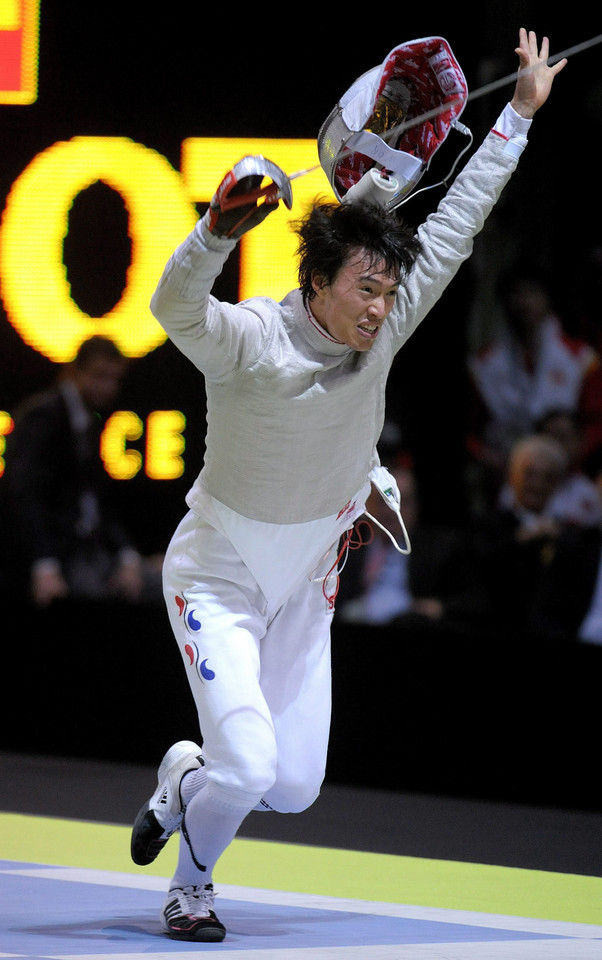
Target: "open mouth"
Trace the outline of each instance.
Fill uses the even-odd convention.
[[[371,324],[366,322],[358,325],[358,329],[362,335],[372,338],[376,336],[379,330],[379,324]]]

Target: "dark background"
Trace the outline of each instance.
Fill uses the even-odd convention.
[[[39,98],[31,107],[0,106],[0,205],[12,183],[37,153],[59,140],[79,135],[126,136],[160,152],[178,169],[181,140],[195,136],[313,137],[343,91],[363,72],[381,62],[393,45],[433,33],[447,38],[473,90],[516,69],[515,45],[521,24],[550,36],[552,54],[597,36],[600,25],[590,3],[551,11],[547,3],[424,5],[424,13],[388,10],[352,14],[346,6],[324,20],[310,7],[244,7],[209,13],[205,4],[82,3],[41,0]],[[589,774],[597,744],[600,660],[597,650],[490,650],[486,637],[460,648],[408,642],[401,648],[393,635],[339,630],[334,636],[336,690],[330,777],[346,782],[360,776],[373,785],[601,808]],[[537,253],[558,277],[569,301],[583,253],[598,239],[600,213],[598,144],[602,125],[602,88],[599,77],[600,45],[574,56],[535,122],[527,152],[467,265],[405,348],[391,377],[389,408],[415,458],[427,514],[456,520],[464,509],[463,471],[464,359],[474,307],[494,272],[488,237],[500,237],[518,255]],[[155,763],[172,738],[195,736],[190,705],[162,611],[73,608],[44,617],[14,608],[4,602],[4,676],[15,680],[24,715],[3,725],[4,748]],[[120,404],[141,414],[160,407],[184,410],[188,420],[185,476],[179,481],[153,483],[143,476],[119,486],[118,496],[144,550],[162,550],[184,509],[184,495],[201,465],[204,430],[204,394],[199,376],[168,343],[134,364]],[[95,315],[119,299],[124,268],[123,211],[115,198],[92,190],[75,211],[64,255],[75,295]],[[0,409],[12,411],[21,398],[53,380],[55,367],[20,340],[0,307]],[[511,94],[512,85],[469,102],[462,117],[479,142]],[[406,207],[408,219],[419,222],[441,195],[436,190]],[[225,296],[236,298],[235,280]]]

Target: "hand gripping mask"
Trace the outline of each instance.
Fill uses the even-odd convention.
[[[445,39],[438,37],[429,37],[401,44],[393,49],[380,67],[376,67],[359,77],[343,96],[321,127],[318,137],[319,159],[338,200],[368,195],[393,208],[409,197],[428,168],[432,159],[463,111],[467,97],[466,79]],[[471,134],[460,123],[461,132]]]

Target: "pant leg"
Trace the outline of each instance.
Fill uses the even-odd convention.
[[[164,593],[171,625],[179,647],[198,713],[208,778],[221,795],[251,809],[275,781],[277,764],[275,731],[270,712],[260,685],[260,644],[267,630],[266,601],[256,583],[226,538],[191,512],[180,523],[167,550],[164,567]]]
[[[331,670],[330,637],[333,612],[322,593],[322,584],[306,580],[271,621],[261,644],[261,687],[270,711],[275,731],[277,755],[276,782],[263,796],[261,806],[283,812],[298,812],[308,807],[317,798],[325,774],[331,715]]]

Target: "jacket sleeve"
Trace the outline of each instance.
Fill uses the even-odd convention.
[[[391,317],[398,340],[397,349],[401,346],[438,300],[461,266],[471,255],[475,238],[479,233],[515,169],[526,142],[527,131],[531,122],[521,117],[508,104],[494,127],[462,171],[439,204],[436,211],[428,217],[418,230],[422,250],[406,283],[401,286],[396,306]]]
[[[172,341],[209,380],[220,381],[226,379],[234,370],[251,365],[264,348],[266,336],[264,311],[257,311],[255,301],[235,305],[217,300],[210,292],[228,257],[236,245],[236,241],[214,237],[207,228],[205,218],[201,218],[189,235],[171,256],[151,300],[151,311]]]

